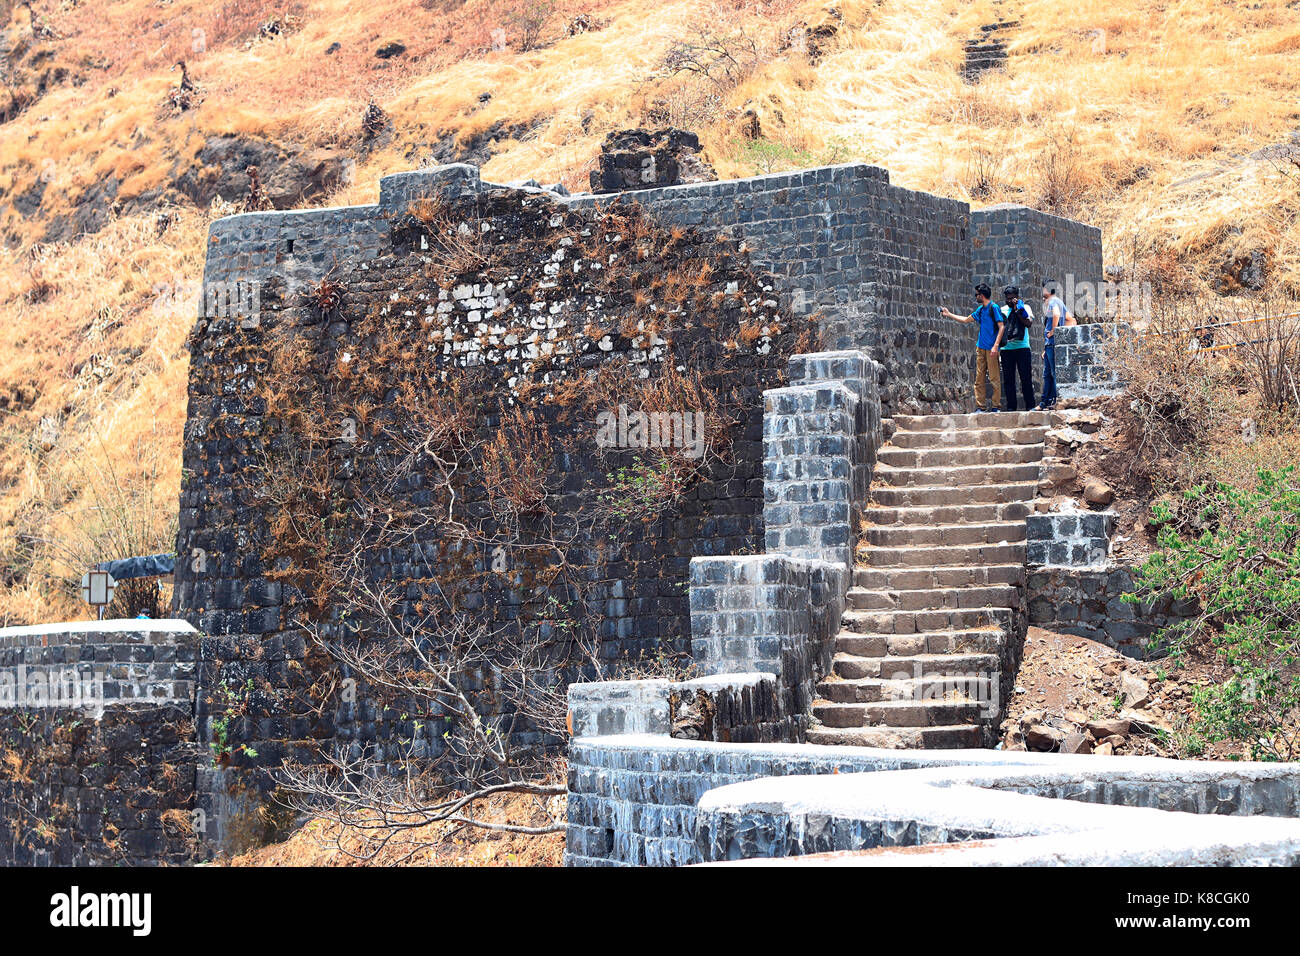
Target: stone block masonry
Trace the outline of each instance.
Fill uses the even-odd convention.
[[[243,784],[225,778],[246,768],[261,788],[277,763],[335,744],[391,761],[421,732],[431,755],[441,748],[441,723],[396,720],[373,698],[346,703],[315,700],[310,644],[293,617],[306,603],[301,554],[275,549],[276,504],[256,476],[311,430],[293,430],[260,386],[277,369],[294,368],[293,395],[331,430],[346,401],[361,440],[334,439],[310,463],[323,469],[334,502],[386,490],[412,509],[429,509],[440,487],[432,467],[389,486],[378,480],[396,445],[383,439],[395,396],[405,387],[447,401],[462,380],[476,402],[467,431],[481,448],[503,435],[507,416],[520,409],[545,438],[503,446],[547,452],[546,507],[562,525],[621,469],[635,468],[635,449],[619,449],[610,460],[568,440],[576,433],[557,391],[623,365],[650,381],[669,369],[696,372],[734,407],[727,464],[712,464],[680,500],[637,532],[574,538],[564,552],[572,575],[542,583],[535,512],[507,523],[484,465],[457,469],[456,520],[482,531],[471,555],[428,533],[368,556],[367,572],[386,586],[408,588],[392,605],[403,620],[415,620],[422,580],[454,581],[458,608],[489,629],[539,626],[549,636],[565,632],[554,608],[592,625],[606,667],[620,658],[697,648],[708,677],[739,676],[696,686],[673,681],[636,703],[643,716],[706,739],[799,739],[844,606],[848,567],[885,417],[906,409],[955,411],[967,402],[973,354],[969,328],[938,318],[938,304],[967,300],[973,271],[970,209],[965,203],[895,187],[883,168],[848,165],[730,181],[637,190],[634,196],[571,196],[481,182],[474,166],[447,166],[384,178],[375,206],[240,215],[213,224],[205,271],[205,307],[193,333],[176,589],[178,611],[202,629],[197,720],[202,741],[210,742],[223,711],[210,692],[221,686],[257,686],[249,715],[230,725],[231,743],[250,745],[262,756],[204,777],[203,806],[216,806]],[[520,743],[546,749],[562,742],[552,731],[520,725]],[[388,333],[404,338],[386,360],[366,352]],[[1054,236],[1025,228],[1020,240],[1046,249]],[[594,699],[595,720],[619,720]]]
[[[1097,322],[1062,328],[1056,335],[1056,351],[1058,390],[1063,399],[1096,397],[1116,394],[1123,388],[1112,352],[1121,346],[1123,339],[1133,334],[1132,327],[1125,323]]]
[[[184,620],[125,620],[0,629],[0,817],[6,824],[0,839],[0,865],[133,865],[180,864],[193,859],[202,827],[194,816],[196,766],[211,759],[195,740],[192,719],[198,635]]]
[[[858,351],[794,355],[790,362],[790,386],[764,392],[764,511],[767,550],[763,555],[698,557],[690,562],[691,656],[699,670],[716,678],[708,690],[692,689],[702,711],[728,714],[726,721],[714,721],[714,740],[803,740],[809,724],[817,681],[829,671],[835,636],[844,607],[860,506],[870,482],[881,434],[878,365]],[[639,733],[666,729],[675,736],[699,736],[698,728],[670,711],[671,687],[665,682],[612,682],[570,686],[570,704],[576,727],[605,727],[604,733]]]
[[[566,866],[663,866],[989,840],[967,847],[934,847],[923,857],[883,857],[891,864],[1093,863],[1186,865],[1232,862],[1294,862],[1300,855],[1300,826],[1294,819],[1300,800],[1300,774],[1290,765],[1247,763],[1219,764],[1144,758],[990,751],[915,751],[788,744],[727,744],[650,735],[575,738],[569,752]]]
[[[463,550],[435,523],[366,556],[368,572],[383,588],[402,588],[392,607],[413,627],[434,591],[505,646],[503,635],[535,634],[563,651],[563,635],[592,633],[603,669],[689,647],[691,616],[686,589],[691,558],[755,552],[763,543],[762,391],[786,384],[789,357],[813,324],[781,307],[769,274],[757,270],[733,240],[692,229],[670,230],[627,206],[606,216],[588,207],[569,207],[540,190],[493,188],[459,166],[384,181],[375,217],[391,217],[378,255],[344,243],[329,275],[341,292],[337,311],[323,317],[287,284],[288,268],[268,272],[255,326],[224,315],[201,317],[191,338],[192,368],[177,581],[178,607],[202,628],[203,687],[255,685],[254,715],[231,723],[231,739],[258,752],[257,759],[235,758],[257,788],[270,789],[279,762],[342,746],[396,762],[411,743],[436,757],[443,749],[443,714],[418,721],[362,692],[354,701],[313,701],[295,718],[286,703],[312,694],[310,647],[301,617],[306,613],[299,555],[275,554],[276,476],[301,434],[270,413],[259,387],[281,367],[284,343],[309,343],[310,372],[289,383],[294,404],[341,415],[356,407],[356,442],[340,440],[311,460],[328,471],[331,504],[383,487],[398,495],[392,513],[441,516],[439,465],[427,457],[402,481],[386,485],[378,476],[399,446],[401,420],[387,417],[394,393],[416,393],[456,422],[468,451],[457,463],[453,517],[475,537]],[[627,503],[658,449],[598,446],[596,418],[626,401],[631,382],[664,382],[670,370],[700,384],[697,401],[716,399],[725,415],[715,451],[660,511]],[[711,701],[695,732],[730,735],[792,733],[763,686],[704,692]],[[545,506],[512,519],[486,472],[487,453],[502,448],[540,460]],[[512,716],[488,672],[463,674],[467,690],[494,721]],[[557,749],[564,741],[555,730],[519,721],[512,736],[521,747]],[[200,733],[209,741],[223,708],[203,692],[198,715]],[[389,334],[402,337],[403,365],[368,353]],[[594,664],[563,659],[555,668],[565,682],[594,675]],[[529,435],[500,440],[515,409],[528,416]],[[838,385],[852,427],[863,390]],[[839,452],[849,462],[859,443],[851,434]],[[558,528],[562,549],[537,543]],[[602,373],[617,377],[615,395]],[[435,201],[411,205],[430,191]]]
[[[862,349],[883,365],[882,399],[887,415],[896,410],[957,410],[968,389],[973,351],[966,328],[936,316],[943,302],[963,302],[970,298],[971,255],[968,204],[891,185],[886,169],[854,164],[728,181],[682,185],[637,191],[634,198],[659,220],[728,233],[743,241],[756,262],[773,273],[793,309],[823,314],[823,344],[830,349]],[[563,201],[572,206],[604,205],[616,200],[603,196],[576,196]]]
[[[1041,396],[1044,333],[1041,317],[1042,310],[1041,287],[1046,280],[1060,283],[1060,294],[1064,296],[1067,275],[1073,277],[1074,282],[1099,283],[1103,280],[1102,238],[1100,230],[1090,225],[1014,204],[1001,204],[971,212],[972,273],[976,282],[986,282],[993,290],[995,303],[1003,304],[1001,289],[1007,285],[1019,285],[1022,297],[1031,307],[1035,318],[1031,331],[1032,365],[1035,397]],[[1062,356],[1061,345],[1080,333],[1056,336],[1057,349],[1058,385],[1062,397],[1071,397],[1061,376],[1062,365],[1069,367],[1074,356]]]
[[[1159,629],[1186,617],[1194,611],[1194,604],[1171,599],[1133,604],[1123,600],[1123,596],[1135,591],[1131,570],[1121,567],[1080,567],[1056,566],[1031,569],[1028,576],[1028,591],[1031,596],[1028,607],[1030,623],[1104,643],[1131,657],[1146,659],[1152,652],[1151,643]]]
[[[1030,515],[1027,519],[1027,563],[1031,565],[1078,567],[1098,567],[1108,564],[1111,538],[1116,526],[1117,516],[1112,512],[1090,512],[1073,511],[1062,513],[1047,513]]]

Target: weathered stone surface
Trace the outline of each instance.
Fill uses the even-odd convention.
[[[1224,815],[1294,817],[1300,804],[1300,774],[1284,764],[1228,764],[1127,757],[1106,759],[1104,743],[1091,755],[967,751],[960,754],[783,744],[727,744],[671,739],[665,736],[575,739],[570,750],[566,865],[673,865],[850,850],[1045,835],[1030,855],[1037,862],[1061,862],[1063,853],[1078,861],[1192,863],[1211,860],[1197,855],[1211,842],[1215,862],[1300,858],[1300,825],[1289,819],[1251,821],[1238,827]],[[995,861],[1024,842],[975,848]],[[935,846],[930,854],[960,865],[963,852]],[[1273,843],[1264,851],[1254,842],[1267,828]],[[1121,832],[1124,840],[1100,839],[1097,834]],[[731,789],[746,780],[756,785]]]
[[[1093,749],[1093,741],[1085,734],[1074,732],[1066,734],[1060,745],[1061,752],[1072,754],[1084,754],[1091,753]]]
[[[701,158],[698,136],[687,131],[669,128],[653,131],[636,129],[610,132],[602,144],[597,168],[591,172],[591,190],[595,193],[617,192],[717,180],[716,172]]]
[[[1124,696],[1125,707],[1140,708],[1146,705],[1150,700],[1150,688],[1146,681],[1130,673],[1125,672],[1121,677],[1121,692]]]
[[[739,687],[705,692],[714,715],[701,712],[698,693],[678,697],[678,731],[695,734],[792,732],[812,695],[810,682],[839,622],[839,557],[856,531],[852,507],[873,465],[873,437],[886,410],[956,408],[968,390],[972,351],[967,330],[934,317],[934,302],[967,295],[972,271],[967,204],[892,187],[884,170],[854,164],[743,180],[640,188],[635,200],[695,258],[717,259],[710,287],[698,294],[764,317],[733,337],[752,344],[735,383],[742,412],[734,433],[735,470],[698,487],[661,529],[634,537],[605,578],[602,555],[587,563],[602,589],[596,616],[605,655],[680,646],[699,637],[721,671],[771,661],[776,691]],[[203,658],[215,680],[228,669],[293,694],[305,648],[281,618],[283,599],[260,562],[256,521],[241,523],[231,509],[242,494],[235,481],[265,442],[262,413],[244,397],[232,349],[242,343],[255,353],[267,330],[299,322],[295,296],[332,273],[344,286],[336,321],[303,325],[303,334],[325,351],[342,349],[355,315],[374,308],[394,317],[413,316],[426,306],[399,295],[435,258],[412,214],[412,203],[433,194],[464,211],[464,235],[488,234],[504,276],[479,274],[450,289],[431,290],[427,307],[437,331],[462,332],[441,368],[480,363],[501,372],[519,372],[527,349],[499,340],[497,304],[535,301],[530,330],[547,340],[569,326],[568,297],[579,296],[583,320],[618,328],[633,310],[587,271],[578,277],[581,245],[562,242],[627,209],[614,197],[512,192],[480,182],[475,168],[459,164],[384,178],[377,206],[232,216],[212,224],[204,285],[262,291],[256,323],[206,310],[194,335],[186,466],[195,479],[183,492],[179,553],[208,555],[208,572],[178,571],[178,601],[206,633]],[[383,747],[409,732],[364,702],[294,724],[271,708],[239,728],[240,740],[279,755],[304,737]],[[830,348],[867,351],[885,361],[815,356],[771,401],[776,431],[764,433],[758,396],[778,384],[799,320],[819,310]],[[980,607],[899,613],[888,624],[898,636],[939,619],[1024,628]],[[614,358],[650,366],[668,356],[610,334],[611,347],[579,348],[573,360],[586,371]],[[484,618],[508,621],[545,597],[515,592],[505,585],[483,598]],[[738,581],[728,577],[765,543],[768,551],[756,564],[785,569],[771,581]],[[688,323],[671,345],[734,350]],[[753,603],[726,608],[716,630],[694,625],[720,609],[708,596]],[[578,455],[566,473],[585,488],[596,471]],[[682,587],[693,557],[711,576],[686,594]],[[900,504],[923,505],[931,489],[894,488]],[[976,489],[971,500],[1000,504],[999,492]],[[396,554],[385,567],[410,567],[415,556]],[[1021,556],[1022,545],[996,545],[997,554]],[[483,509],[486,500],[469,496],[463,506]],[[763,458],[783,463],[767,475]],[[528,743],[555,745],[538,733]]]
[[[276,209],[286,209],[306,203],[347,182],[355,159],[347,151],[331,149],[295,150],[265,139],[230,135],[209,137],[199,152],[193,166],[175,179],[176,188],[199,205],[208,206],[216,195],[227,201],[238,202],[247,196],[249,189],[248,167],[257,167],[268,202]]]
[[[1121,718],[1110,718],[1090,721],[1086,725],[1088,731],[1099,741],[1111,736],[1123,736],[1129,732],[1129,721]]]
[[[1177,605],[1170,598],[1151,603],[1130,604],[1121,598],[1135,589],[1131,569],[1050,566],[1030,570],[1028,581],[1030,623],[1052,628],[1103,642],[1132,657],[1142,658],[1148,654],[1150,641],[1158,630],[1194,612],[1192,608]],[[1031,560],[1035,553],[1035,541],[1030,541]],[[1086,516],[1101,519],[1101,513]]]
[[[1059,749],[1065,740],[1067,735],[1063,731],[1046,724],[1033,724],[1023,731],[1025,743],[1030,749],[1040,751],[1051,751]]]

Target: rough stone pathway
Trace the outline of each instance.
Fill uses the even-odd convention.
[[[963,70],[963,79],[969,83],[977,82],[982,73],[1000,68],[1007,58],[1006,45],[1004,38],[1019,25],[1019,21],[1011,20],[981,25],[980,36],[967,42],[964,47],[965,59]]]
[[[1023,412],[895,417],[896,433],[880,452],[847,607],[836,643],[832,674],[819,684],[809,742],[897,748],[944,748],[992,746],[1018,651],[1016,630],[1023,625],[1027,517],[1038,489],[1049,413]]]

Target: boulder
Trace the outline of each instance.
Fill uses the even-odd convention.
[[[1130,673],[1126,672],[1121,676],[1120,685],[1120,692],[1124,695],[1125,707],[1136,708],[1141,708],[1151,700],[1150,687],[1145,681]]]
[[[1044,724],[1033,724],[1024,731],[1024,739],[1028,749],[1036,751],[1049,751],[1058,750],[1066,738],[1066,734],[1054,727]]]
[[[1083,498],[1090,507],[1099,508],[1109,505],[1115,498],[1115,491],[1105,482],[1095,478],[1090,478],[1084,483]]]
[[[1129,732],[1130,724],[1128,720],[1120,718],[1110,718],[1087,722],[1087,729],[1096,739],[1101,740],[1113,736],[1124,736]]]
[[[1130,734],[1149,736],[1156,736],[1169,732],[1169,728],[1162,723],[1136,713],[1125,712],[1122,716],[1130,723]]]
[[[351,181],[354,161],[349,153],[342,150],[319,148],[294,155],[268,174],[263,172],[263,185],[268,199],[276,209],[293,208]]]
[[[603,142],[597,168],[590,173],[591,192],[604,193],[653,188],[682,183],[713,181],[717,179],[716,173],[701,157],[698,136],[680,129],[669,128],[655,131],[636,129],[611,132]]]
[[[1092,752],[1093,746],[1093,741],[1086,734],[1078,733],[1066,734],[1060,745],[1061,752],[1066,753],[1088,753]]]

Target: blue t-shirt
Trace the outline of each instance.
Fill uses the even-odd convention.
[[[979,333],[977,348],[984,350],[991,349],[997,339],[998,327],[1002,322],[1002,314],[998,307],[990,303],[977,309],[969,316],[979,322]]]
[[[1004,342],[1001,346],[1001,350],[1009,350],[1024,349],[1029,347],[1029,330],[1027,326],[1023,329],[1023,334],[1014,341],[1009,340]],[[1019,308],[1023,309],[1027,318],[1032,319],[1032,310],[1022,300],[1019,304]],[[1011,309],[1007,306],[1002,306],[1000,311],[1004,317],[1009,317]]]

